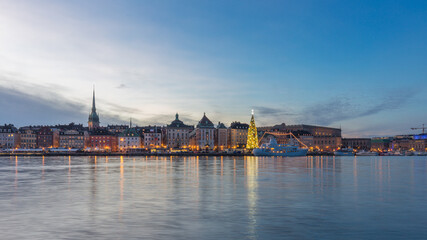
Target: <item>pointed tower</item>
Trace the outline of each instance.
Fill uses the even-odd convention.
[[[92,110],[89,116],[88,121],[88,126],[90,131],[91,131],[99,127],[99,117],[97,113],[96,114],[95,97],[95,91],[93,88],[93,95]]]
[[[252,115],[249,128],[248,131],[247,143],[246,148],[249,150],[253,150],[254,148],[258,148],[258,142],[257,129],[255,123],[254,116],[254,112],[252,109]]]

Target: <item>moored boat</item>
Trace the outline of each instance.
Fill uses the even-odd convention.
[[[354,152],[353,148],[341,148],[341,149],[334,151],[334,155],[337,156],[354,156]]]
[[[357,152],[356,155],[357,156],[378,156],[379,154],[378,152],[366,151],[359,151],[361,152]]]
[[[309,149],[305,148],[300,148],[298,144],[292,141],[288,144],[278,144],[275,138],[273,137],[272,139],[271,137],[269,143],[265,143],[260,146],[261,147],[253,149],[253,154],[256,156],[282,156],[289,157],[302,156],[306,156]]]

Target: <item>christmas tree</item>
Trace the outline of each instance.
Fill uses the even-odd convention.
[[[258,142],[257,129],[255,123],[254,116],[254,112],[252,109],[252,115],[249,128],[248,131],[247,143],[246,148],[249,150],[253,150],[254,148],[258,148]]]

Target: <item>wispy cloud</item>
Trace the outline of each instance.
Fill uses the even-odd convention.
[[[374,115],[385,111],[394,110],[402,108],[410,99],[414,97],[417,91],[414,89],[401,89],[386,93],[378,99],[368,103],[361,105],[363,101],[359,101],[345,97],[336,97],[324,102],[317,103],[306,108],[301,112],[299,120],[300,122],[313,123],[323,125],[330,125],[330,124],[346,120],[351,119]]]

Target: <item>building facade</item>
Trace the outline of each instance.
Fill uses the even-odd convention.
[[[157,126],[150,126],[146,127],[142,127],[143,139],[144,146],[143,147],[152,149],[157,148],[161,148],[163,147],[162,142],[162,128]]]
[[[65,131],[60,131],[59,134],[59,147],[64,148],[80,149],[84,149],[85,147],[85,134],[83,131],[71,130],[67,130]]]
[[[393,139],[392,137],[375,137],[371,139],[371,150],[383,152],[381,151],[387,151],[391,149],[391,143]]]
[[[6,125],[0,126],[0,149],[9,149],[19,147],[19,134],[17,128],[13,127],[15,126],[11,124]]]
[[[135,128],[129,128],[121,132],[118,136],[118,147],[120,151],[125,151],[132,148],[141,148],[142,146],[141,136]]]
[[[25,130],[21,130],[20,135],[20,148],[28,149],[32,149],[37,148],[37,132],[33,130],[29,129]]]
[[[342,146],[355,149],[364,150],[369,151],[371,148],[371,138],[342,138]]]
[[[200,121],[198,123],[196,127],[190,134],[190,145],[193,150],[204,150],[208,151],[209,150],[213,150],[215,147],[215,130],[216,130],[213,123],[207,118],[205,112],[204,115]]]
[[[223,151],[227,149],[228,147],[228,130],[226,126],[223,123],[219,122],[216,129],[215,134],[215,146],[216,146],[218,151]]]
[[[118,147],[118,143],[117,136],[111,133],[107,130],[102,128],[98,128],[90,133],[90,147],[92,150],[99,151],[110,151],[114,152],[117,151]]]
[[[186,148],[188,147],[190,143],[189,138],[189,134],[194,130],[194,126],[186,125],[180,120],[179,121],[179,117],[178,113],[176,113],[175,120],[170,123],[172,124],[167,125],[166,130],[165,136],[166,144],[168,148]]]
[[[342,144],[341,129],[335,128],[326,127],[309,125],[287,125],[286,127],[287,131],[293,132],[299,130],[307,131],[308,133],[312,134],[313,138],[313,147],[320,150],[327,151],[332,151],[335,149],[339,148]]]
[[[229,129],[229,143],[230,143],[229,147],[232,148],[246,148],[248,131],[249,125],[244,123],[236,122],[232,122]]]
[[[41,127],[37,133],[37,147],[40,148],[50,148],[54,147],[54,135],[53,130],[49,127]]]

